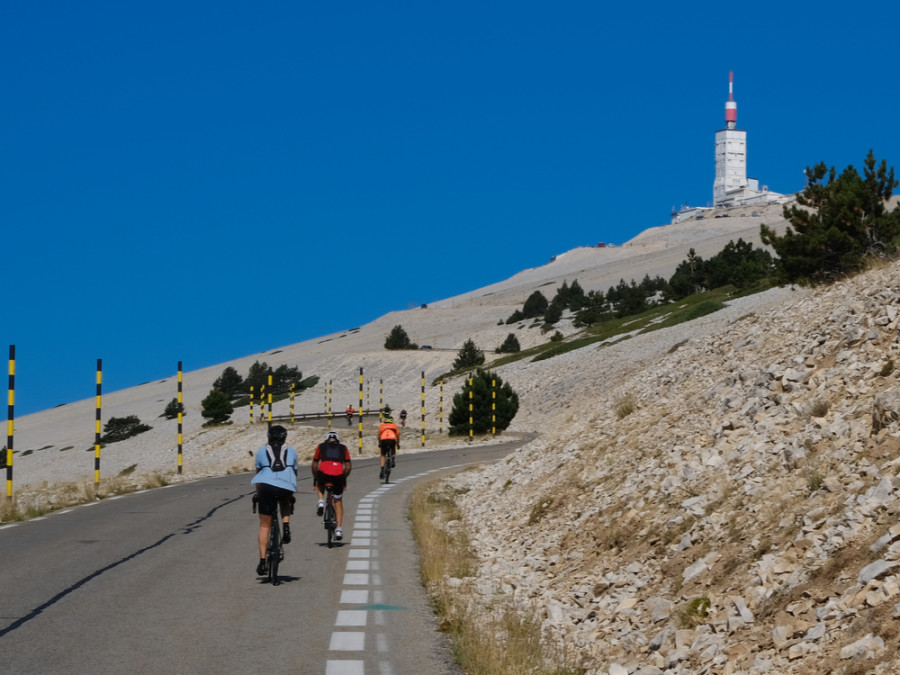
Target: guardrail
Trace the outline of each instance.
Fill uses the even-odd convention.
[[[293,415],[288,414],[278,415],[272,415],[272,421],[299,421],[325,419],[339,419],[346,418],[346,412],[335,412],[331,413],[321,412],[315,413],[296,413]],[[377,409],[373,410],[354,411],[352,417],[357,419],[360,415],[364,417],[375,415],[379,415],[381,411]],[[263,421],[267,421],[269,416],[263,415]]]

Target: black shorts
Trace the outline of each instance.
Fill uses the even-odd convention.
[[[258,509],[260,514],[270,516],[274,515],[276,502],[279,502],[282,510],[282,516],[291,514],[293,510],[293,493],[289,490],[271,485],[266,483],[257,483]]]
[[[395,452],[396,446],[396,440],[390,439],[385,439],[378,442],[382,456],[386,456],[391,453]]]
[[[331,483],[333,495],[337,499],[341,498],[346,486],[346,477],[342,475],[340,476],[333,476],[325,474],[319,471],[316,478],[316,485],[320,491],[325,492],[325,487],[326,483]]]

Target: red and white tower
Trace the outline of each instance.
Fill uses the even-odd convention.
[[[715,155],[714,206],[720,206],[740,198],[748,187],[746,167],[746,131],[736,129],[737,105],[733,96],[733,72],[729,71],[729,98],[725,105],[725,128],[716,132],[715,141]]]

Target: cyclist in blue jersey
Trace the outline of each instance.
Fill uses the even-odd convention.
[[[257,451],[255,464],[256,474],[251,482],[256,488],[259,510],[259,527],[258,538],[260,561],[256,569],[258,575],[266,575],[266,552],[273,515],[275,511],[276,503],[280,506],[283,524],[283,542],[287,545],[291,540],[289,521],[297,485],[298,456],[295,449],[286,444],[287,430],[282,426],[276,425],[269,428],[268,435],[268,444]]]

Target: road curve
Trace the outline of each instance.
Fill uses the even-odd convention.
[[[280,571],[284,583],[275,588],[256,577],[256,516],[251,513],[249,473],[210,479],[108,499],[0,529],[0,652],[5,672],[46,674],[163,673],[295,672],[333,675],[458,674],[420,583],[415,549],[405,512],[414,485],[469,465],[499,459],[526,441],[400,454],[390,486],[379,481],[377,459],[356,460],[346,496],[343,544],[329,550],[320,518],[316,516],[309,474],[301,468],[297,507],[292,522],[293,537]]]

